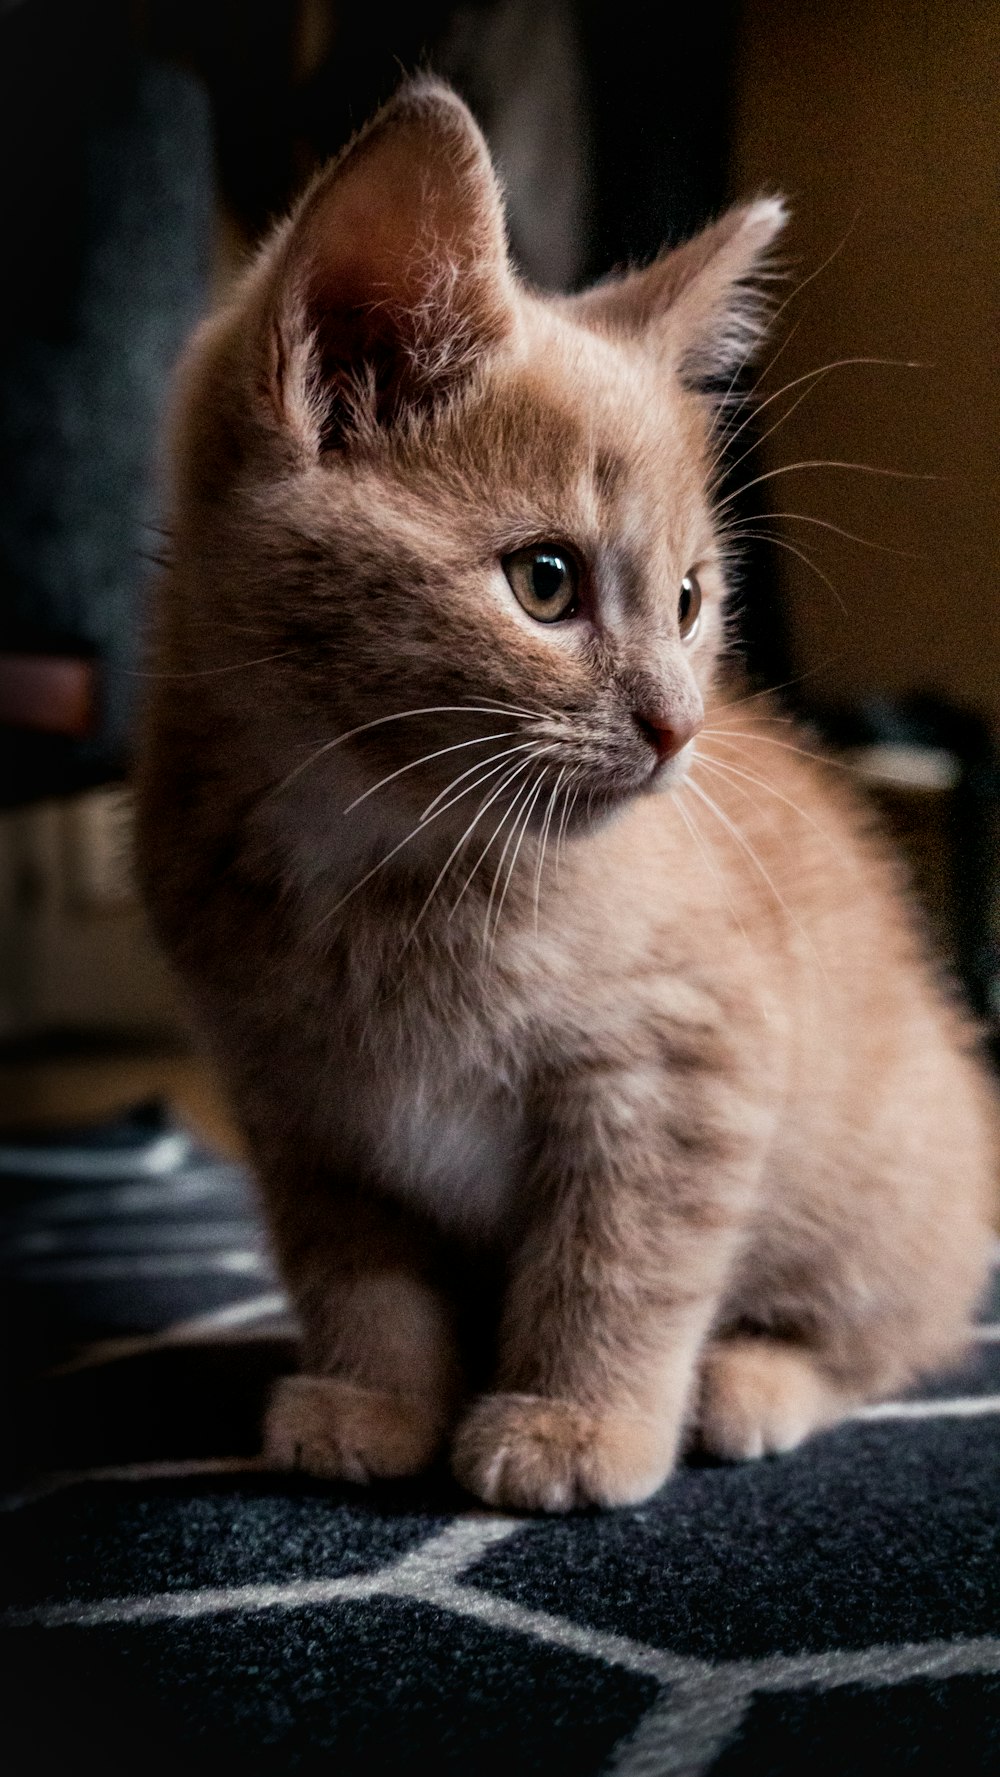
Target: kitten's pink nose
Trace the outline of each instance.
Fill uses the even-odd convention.
[[[667,718],[660,715],[636,712],[636,720],[639,728],[656,752],[658,763],[664,763],[677,755],[703,726],[703,715],[700,711],[696,714],[678,713]]]

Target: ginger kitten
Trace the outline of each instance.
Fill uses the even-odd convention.
[[[742,206],[651,266],[573,298],[543,299],[521,286],[508,263],[499,190],[478,128],[452,92],[428,80],[409,83],[313,186],[188,352],[177,422],[174,559],[160,598],[139,782],[141,871],[158,930],[227,1082],[253,1157],[277,1254],[304,1328],[304,1372],[277,1387],[264,1430],[271,1462],[349,1480],[414,1473],[447,1447],[458,1478],[490,1505],[552,1509],[641,1501],[662,1483],[688,1441],[729,1459],[780,1451],[960,1352],[987,1261],[995,1152],[991,1095],[958,1016],[926,965],[892,865],[843,784],[719,672],[724,643],[725,537],[713,508],[714,418],[705,384],[736,374],[760,325],[752,283],[784,218],[775,199]]]

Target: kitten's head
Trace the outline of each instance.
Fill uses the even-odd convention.
[[[508,263],[499,190],[480,131],[454,93],[432,81],[409,84],[312,187],[264,252],[226,317],[210,326],[194,355],[184,452],[180,527],[214,585],[212,610],[200,616],[230,635],[252,628],[281,657],[260,697],[269,704],[277,776],[303,768],[343,800],[395,775],[366,800],[391,826],[431,808],[443,838],[486,808],[537,827],[574,793],[591,817],[682,775],[722,640],[724,578],[712,509],[712,386],[736,376],[751,351],[762,313],[751,283],[784,217],[772,199],[733,209],[700,235],[648,266],[574,298],[543,298],[525,290]]]

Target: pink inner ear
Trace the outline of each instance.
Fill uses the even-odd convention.
[[[309,221],[307,250],[312,260],[310,284],[313,301],[324,309],[356,309],[385,304],[396,310],[411,308],[420,301],[435,260],[463,256],[462,225],[473,223],[469,199],[462,205],[454,188],[452,169],[434,165],[425,143],[411,131],[371,147],[357,167],[347,166],[322,199]]]
[[[374,373],[378,416],[383,419],[406,405],[426,403],[440,384],[453,382],[485,348],[497,342],[509,328],[509,279],[499,195],[485,147],[469,114],[450,94],[410,106],[395,104],[310,196],[292,232],[286,262],[292,285],[305,295],[308,322],[319,343],[323,381],[336,400],[336,390],[360,372]],[[336,439],[335,419],[327,443]]]
[[[779,199],[763,199],[733,208],[682,245],[661,255],[649,266],[574,298],[575,311],[584,322],[645,339],[698,380],[732,370],[746,359],[767,318],[754,282],[787,215]]]

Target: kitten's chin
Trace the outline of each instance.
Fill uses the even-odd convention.
[[[631,782],[598,782],[578,797],[567,819],[565,831],[568,836],[581,835],[607,825],[626,812],[637,797],[670,793],[682,787],[687,779],[694,754],[694,741],[687,743],[673,758],[657,763],[643,775],[636,774]]]
[[[682,786],[687,778],[694,755],[695,744],[693,739],[684,745],[674,757],[656,764],[646,781],[644,788],[647,793],[660,794],[670,792]]]

